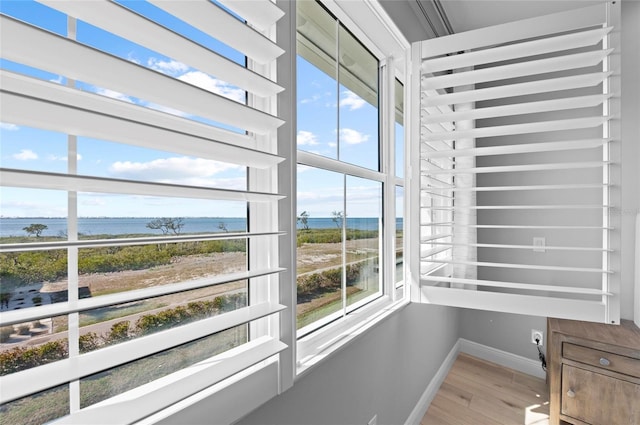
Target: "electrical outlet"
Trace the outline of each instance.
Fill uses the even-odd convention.
[[[545,249],[546,241],[544,237],[534,237],[533,240],[533,251],[536,252],[545,252]]]
[[[539,341],[539,345],[543,345],[543,337],[544,335],[542,331],[531,329],[531,343],[536,344],[537,344],[536,339],[540,340]]]
[[[367,424],[368,425],[377,425],[377,414],[375,414],[372,418]]]

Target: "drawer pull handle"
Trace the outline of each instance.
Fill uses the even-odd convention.
[[[569,389],[567,392],[567,396],[571,398],[574,398],[576,394],[575,393],[572,389]]]
[[[603,366],[608,366],[610,365],[610,361],[607,359],[603,357],[604,358],[600,358],[599,363]]]

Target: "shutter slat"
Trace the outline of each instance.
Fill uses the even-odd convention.
[[[473,102],[484,100],[506,98],[534,94],[595,86],[603,81],[613,73],[610,72],[600,72],[573,76],[547,79],[538,81],[519,83],[479,89],[462,92],[432,96],[425,98],[424,102],[426,106],[444,105],[460,103]]]
[[[36,392],[41,391],[109,369],[189,342],[281,311],[285,307],[275,304],[264,303],[243,308],[186,325],[127,341],[98,350],[80,355],[73,359],[66,359],[3,376],[3,404]],[[234,359],[233,349],[221,354],[222,358]]]
[[[275,339],[265,336],[249,342],[241,346],[203,361],[159,380],[142,386],[114,397],[108,401],[73,413],[69,416],[59,419],[56,423],[62,425],[83,425],[95,421],[95,417],[105,417],[118,424],[131,423],[137,423],[160,411],[166,406],[171,406],[210,387],[280,353],[286,349],[287,345]]]
[[[609,120],[609,117],[603,116],[595,116],[591,117],[546,121],[532,123],[505,125],[490,127],[477,128],[469,130],[435,133],[426,133],[423,137],[424,141],[451,140],[465,138],[477,138],[524,134],[548,132],[588,128],[592,128],[602,125]]]
[[[263,134],[274,130],[284,123],[280,119],[224,97],[123,59],[105,53],[52,33],[2,15],[0,19],[0,30],[3,38],[2,51],[3,58],[11,60],[111,90],[148,101],[186,113],[192,114],[247,130]]]
[[[587,52],[529,61],[513,64],[497,66],[490,68],[437,76],[423,79],[421,84],[423,89],[439,89],[500,80],[553,72],[569,70],[593,66],[599,63],[614,50],[610,49],[608,50],[598,50]]]
[[[503,249],[520,249],[533,250],[539,247],[532,245],[497,244],[477,243],[469,244],[465,244],[442,242],[433,242],[434,245],[458,246],[469,247],[475,247]],[[569,246],[555,246],[545,245],[544,250],[554,250],[577,251],[585,251],[608,252],[613,252],[613,250],[600,247]]]
[[[247,136],[217,128],[180,117],[102,96],[73,89],[57,84],[3,71],[0,71],[0,91],[3,95],[3,119],[7,122],[59,132],[124,143],[151,149],[156,149],[220,161],[259,168],[267,168],[282,162],[282,157],[248,148],[252,140]]]
[[[450,35],[450,36],[431,39],[427,43],[423,43],[422,52],[422,58],[434,57],[449,53],[453,53],[483,47],[498,45],[520,40],[551,35],[572,30],[598,26],[607,23],[604,15],[605,5],[600,4],[579,9],[574,9],[559,13],[511,22],[493,26]]]
[[[491,191],[518,191],[541,190],[569,190],[592,189],[603,189],[607,184],[559,184],[557,185],[528,185],[506,186],[493,186],[471,187],[438,188],[432,188],[431,190],[451,191],[458,192],[472,191],[476,192]]]
[[[436,223],[432,224],[428,223],[422,223],[421,226],[453,227],[454,225],[458,227],[465,227],[481,229],[501,229],[524,230],[541,230],[545,229],[558,230],[595,230],[599,231],[608,230],[614,230],[614,227],[591,226],[561,225],[490,225],[486,224],[480,225],[464,225],[441,223]]]
[[[424,206],[421,208],[428,210],[458,211],[463,210],[556,210],[579,209],[594,209],[611,208],[606,205],[564,205],[554,204],[552,205],[488,205],[458,206]]]
[[[123,5],[107,0],[77,1],[38,0],[39,2],[68,15],[72,16],[169,57],[224,81],[263,97],[274,95],[282,91],[282,87],[270,80],[202,46],[183,36],[164,27],[141,15],[128,9]]]
[[[283,49],[261,34],[250,28],[242,22],[216,5],[206,0],[191,0],[187,1],[173,0],[148,0],[154,5],[173,15],[246,55],[256,61],[263,64],[274,60],[284,53]]]
[[[469,265],[483,267],[505,268],[537,270],[549,271],[572,272],[608,274],[612,274],[613,271],[594,268],[576,267],[541,265],[521,264],[473,261],[464,261],[448,259],[429,259],[430,262],[446,264],[452,264]]]
[[[600,105],[613,95],[599,95],[581,96],[541,101],[522,103],[491,107],[480,108],[437,115],[437,114],[423,116],[422,123],[450,122],[458,120],[471,120],[498,117],[502,117],[563,110],[594,107]],[[452,128],[447,131],[453,131]]]
[[[250,25],[254,26],[261,30],[265,30],[277,22],[280,18],[284,16],[284,12],[271,0],[244,0],[240,1],[232,0],[218,0],[219,3],[246,19]]]
[[[535,40],[482,50],[466,52],[460,54],[431,59],[422,63],[422,72],[431,73],[502,61],[572,49],[594,45],[605,37],[613,28],[607,27]]]
[[[604,167],[608,165],[608,162],[602,161],[594,161],[590,162],[551,163],[543,164],[518,165],[508,166],[492,166],[480,167],[461,169],[461,168],[437,171],[429,171],[433,174],[447,175],[466,174],[473,173],[477,174],[484,173],[521,172],[526,171],[547,171],[552,170],[575,169]]]
[[[149,182],[86,176],[80,176],[46,172],[27,171],[4,168],[0,168],[0,178],[4,186],[67,191],[123,194],[198,199],[209,199],[254,202],[265,202],[276,201],[284,197],[277,194],[219,189],[162,183]]]
[[[556,292],[574,294],[605,296],[612,296],[612,293],[596,289],[567,286],[547,285],[543,285],[522,283],[484,280],[430,276],[422,276],[420,280],[428,282],[443,282],[467,284],[471,284],[481,286],[507,288],[523,290],[535,291]]]
[[[168,295],[174,294],[197,289],[211,287],[248,279],[279,273],[285,270],[281,268],[256,270],[223,274],[205,278],[195,279],[179,283],[163,285],[82,299],[73,304],[66,302],[57,303],[40,306],[36,308],[15,310],[4,312],[0,320],[1,326],[5,326],[54,317],[66,314],[86,312],[91,310]]]
[[[451,234],[439,234],[430,236],[422,237],[421,238],[421,243],[428,242],[434,240],[450,237],[453,235]]]
[[[525,144],[488,147],[465,149],[442,151],[430,151],[425,154],[427,158],[474,156],[500,155],[525,153],[546,152],[586,149],[600,147],[611,141],[608,139],[589,139],[583,140],[557,142],[548,142]]]
[[[159,236],[128,238],[102,239],[90,239],[40,242],[16,243],[0,244],[0,253],[15,252],[27,252],[44,250],[63,249],[71,247],[88,248],[119,246],[129,246],[153,244],[168,243],[197,242],[215,240],[227,240],[244,239],[268,236],[281,236],[287,234],[284,232],[265,232],[259,233],[255,232],[247,233],[242,232],[238,233],[224,232],[223,233],[203,234],[192,234],[184,235],[180,234],[171,236]]]

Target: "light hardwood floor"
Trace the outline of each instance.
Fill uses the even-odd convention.
[[[548,425],[549,401],[548,389],[544,380],[461,353],[456,360],[422,420],[420,425]]]

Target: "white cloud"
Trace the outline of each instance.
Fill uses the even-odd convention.
[[[364,143],[368,140],[370,136],[359,132],[355,130],[347,128],[342,128],[344,129],[340,129],[340,140],[348,144],[352,145]]]
[[[95,93],[104,96],[123,101],[130,103],[134,103],[134,101],[131,97],[119,92],[109,89],[107,89],[95,87]]]
[[[136,58],[134,52],[129,52],[128,57],[127,55],[127,60],[128,60],[136,64],[141,64],[140,60]]]
[[[23,161],[34,160],[38,159],[38,155],[34,151],[27,149],[23,149],[18,153],[13,155],[14,159]]]
[[[183,157],[172,157],[145,162],[118,161],[112,164],[109,168],[109,172],[113,175],[120,178],[142,179],[169,183],[192,184],[196,184],[201,185],[202,179],[207,181],[207,185],[211,185],[211,179],[207,179],[215,175],[224,171],[243,168],[239,166],[211,160],[197,158]]]
[[[107,200],[102,197],[97,196],[95,197],[91,197],[83,196],[80,203],[81,205],[90,206],[103,206],[107,205]]]
[[[4,123],[0,122],[0,129],[10,131],[17,131],[21,128],[17,126],[18,125],[8,123]]]
[[[190,115],[188,114],[179,110],[161,105],[155,103],[149,102],[145,103],[144,102],[144,106],[149,107],[148,108],[174,115],[182,117],[186,117]]]
[[[300,102],[302,104],[314,103],[321,99],[323,96],[319,94],[314,94],[316,95],[313,95],[309,98],[302,99]]]
[[[165,61],[152,57],[148,59],[147,64],[149,67],[160,72],[173,76],[177,76],[186,72],[191,68],[184,63],[173,60]]]
[[[65,217],[67,214],[66,206],[62,206],[54,205],[45,201],[40,202],[27,200],[12,200],[2,199],[0,203],[0,208],[7,217]]]
[[[349,90],[342,91],[342,97],[339,103],[340,107],[349,107],[350,111],[356,110],[362,108],[366,102],[360,97],[353,92]]]
[[[240,103],[245,103],[245,91],[237,87],[224,82],[199,71],[190,71],[178,77],[179,80],[183,81],[206,90],[220,95]]]
[[[297,145],[302,146],[309,146],[318,145],[319,143],[317,139],[317,136],[313,133],[308,131],[300,130],[297,135]]]
[[[52,154],[48,156],[47,159],[51,161],[61,161],[66,162],[68,161],[68,157],[66,156],[60,156]],[[81,154],[77,154],[77,159],[78,161],[82,160],[82,156]]]

